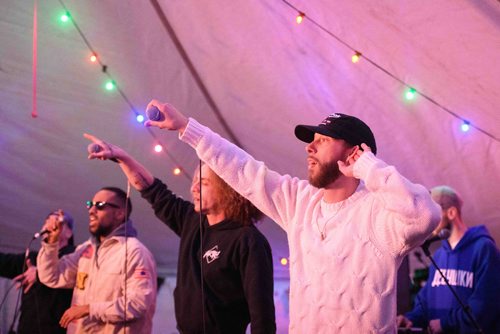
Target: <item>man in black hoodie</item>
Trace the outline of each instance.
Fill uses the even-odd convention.
[[[30,251],[25,263],[25,254],[0,253],[0,276],[11,279],[18,282],[23,290],[21,302],[20,316],[17,331],[20,334],[51,334],[66,333],[66,329],[62,328],[59,324],[59,320],[66,309],[70,306],[72,295],[72,289],[56,289],[50,288],[40,282],[37,277],[36,270],[36,260],[38,253],[37,251]],[[59,240],[59,257],[73,252],[75,248],[73,237],[73,219],[68,213],[64,212],[61,217],[63,217],[62,224],[62,236]],[[54,215],[59,217],[59,211],[54,211],[49,214],[46,219]]]

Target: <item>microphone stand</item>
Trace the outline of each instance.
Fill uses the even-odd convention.
[[[429,249],[430,243],[424,242],[421,247],[425,254],[430,260],[440,275],[444,280],[447,286],[466,314],[478,333],[482,334],[484,333],[479,325],[476,320],[469,305],[464,304],[459,297],[456,292],[450,284],[446,276],[442,272],[431,255]]]
[[[22,285],[19,289],[18,294],[16,301],[15,309],[13,318],[8,331],[8,334],[14,334],[17,332],[13,329],[16,324],[17,319],[20,313],[19,306],[20,301],[22,298],[23,291],[23,287]],[[34,240],[38,238],[41,234],[37,235],[36,233],[35,235],[30,241],[25,251],[24,256],[23,264],[21,272],[24,273],[26,270],[26,263],[29,256],[30,248],[31,245]]]

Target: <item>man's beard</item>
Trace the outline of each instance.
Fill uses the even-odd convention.
[[[309,183],[315,187],[320,188],[324,188],[328,185],[337,180],[342,174],[339,169],[337,161],[331,161],[327,163],[323,164],[316,160],[317,166],[319,170],[317,174],[313,176],[314,175],[309,174]]]
[[[91,231],[89,228],[89,232],[97,239],[98,239],[101,237],[106,237],[111,234],[111,232],[115,229],[111,226],[104,226],[98,225],[97,229],[95,231]]]
[[[453,226],[452,221],[445,216],[442,218],[443,224],[443,225],[442,229],[446,229],[450,230],[451,233],[453,229]]]

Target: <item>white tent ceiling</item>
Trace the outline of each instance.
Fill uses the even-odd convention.
[[[403,102],[404,81],[449,110],[495,137],[500,138],[500,3],[494,0],[389,1],[293,0],[291,4],[307,14],[301,26],[294,22],[296,12],[282,0],[245,1],[241,0],[105,0],[97,1],[63,0],[64,4],[129,101],[140,113],[152,97],[171,102],[187,115],[193,117],[227,137],[229,128],[243,148],[279,172],[306,177],[304,145],[293,136],[294,126],[299,123],[316,124],[332,111],[357,115],[370,125],[377,139],[380,157],[397,168],[410,179],[430,187],[440,184],[450,184],[463,194],[465,219],[469,225],[486,224],[496,239],[500,241],[500,141],[474,128],[465,134],[459,130],[460,120],[422,96],[410,103]],[[0,180],[4,190],[0,196],[0,249],[4,251],[22,251],[49,211],[60,207],[73,214],[77,223],[76,238],[79,243],[87,238],[87,213],[83,204],[102,186],[113,185],[126,188],[126,180],[113,162],[87,161],[85,131],[125,148],[177,193],[189,198],[190,175],[197,163],[193,150],[178,141],[176,134],[152,130],[168,153],[153,153],[154,138],[136,119],[127,102],[117,91],[107,93],[102,87],[106,78],[99,66],[88,62],[89,49],[72,23],[61,25],[56,21],[64,9],[58,0],[38,1],[37,118],[31,118],[32,98],[32,60],[33,0],[2,0],[0,15],[0,142],[1,151]],[[134,210],[132,217],[139,229],[140,237],[154,253],[162,273],[175,271],[178,241],[175,236],[157,220],[136,191],[132,191]],[[288,254],[285,234],[274,224],[268,221],[260,226],[271,242],[276,259]],[[351,62],[352,51],[313,23],[320,25],[359,51],[395,78],[363,59],[357,65]],[[171,171],[178,163],[189,175],[173,176]]]

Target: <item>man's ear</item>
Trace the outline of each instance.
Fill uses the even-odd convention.
[[[125,209],[119,209],[121,210],[116,210],[116,217],[117,219],[120,223],[125,222],[126,214],[126,213]]]
[[[343,162],[347,165],[349,165],[349,159],[359,148],[356,144],[355,146],[349,147],[346,154],[345,159],[343,159]]]
[[[446,210],[446,215],[449,220],[454,220],[458,215],[458,210],[457,208],[452,206]]]

